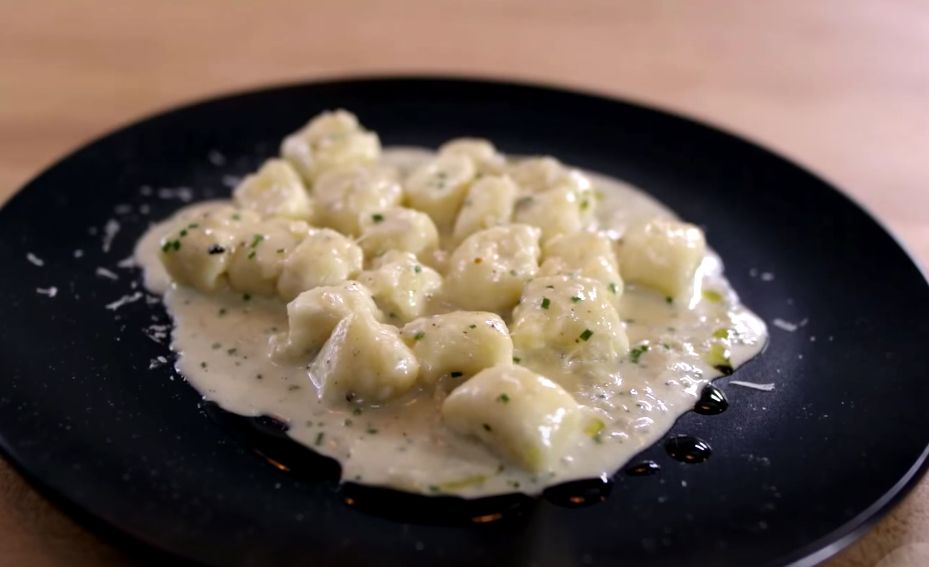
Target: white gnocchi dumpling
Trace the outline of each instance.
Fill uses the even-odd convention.
[[[307,372],[317,389],[319,397],[328,401],[345,400],[354,403],[374,404],[387,401],[404,393],[414,385],[419,373],[419,364],[413,353],[403,342],[396,327],[378,322],[370,312],[360,311],[350,315],[339,322]]]
[[[432,299],[442,287],[442,277],[435,270],[423,265],[412,253],[392,251],[378,258],[375,269],[363,272],[358,276],[358,280],[370,290],[377,305],[383,310],[389,322],[403,323],[422,315]]]
[[[476,167],[471,159],[462,155],[452,154],[439,156],[418,167],[408,176],[404,185],[406,192],[406,199],[409,206],[428,214],[440,230],[450,229],[465,197],[469,185],[476,175]]]
[[[611,294],[601,282],[581,276],[546,276],[533,279],[525,288],[518,306],[514,309],[511,332],[517,356],[555,353],[567,367],[616,361],[630,349],[623,324],[613,304]]]
[[[401,335],[406,344],[412,349],[421,365],[421,380],[427,384],[434,384],[441,378],[448,377],[453,385],[464,382],[485,368],[496,365],[512,363],[513,344],[504,321],[497,314],[477,311],[456,311],[414,320],[403,327]]]
[[[562,234],[573,234],[589,226],[592,222],[595,202],[590,191],[581,192],[574,188],[565,185],[522,197],[516,202],[513,221],[539,227],[542,231],[544,241]]]
[[[504,312],[516,304],[526,282],[536,275],[540,253],[539,239],[540,229],[523,224],[510,224],[477,232],[465,239],[451,255],[446,276],[446,296],[464,309]]]
[[[695,273],[705,254],[706,247],[703,232],[693,225],[669,219],[655,219],[631,226],[623,236],[619,256],[622,276],[628,281],[652,288],[672,298],[679,297],[692,288]]]
[[[357,235],[360,231],[360,219],[401,204],[402,188],[397,180],[396,171],[392,168],[380,165],[367,164],[333,169],[319,176],[313,188],[313,194],[317,202],[316,220],[319,225],[332,228],[348,235]]]
[[[508,176],[487,175],[480,178],[471,185],[468,191],[455,223],[453,233],[454,242],[459,242],[474,232],[500,225],[509,223],[512,216],[518,188]]]
[[[500,154],[492,143],[487,139],[463,137],[450,140],[441,145],[438,149],[438,155],[460,155],[470,158],[477,168],[478,173],[487,174],[495,174],[500,172],[504,169],[506,161],[504,156]]]
[[[499,365],[484,370],[456,389],[445,399],[441,410],[444,423],[450,429],[461,434],[476,437],[501,457],[529,471],[539,473],[553,469],[577,435],[582,420],[580,407],[569,393],[553,381],[524,367],[509,365]]]
[[[281,146],[281,155],[293,165],[307,182],[312,182],[319,174],[327,169],[361,163],[372,163],[380,157],[380,142],[376,133],[363,129],[354,115],[344,110],[337,110],[323,113],[314,118],[303,128],[285,138]]]
[[[524,193],[537,193],[560,187],[567,187],[581,193],[586,193],[592,189],[592,185],[587,176],[575,169],[565,167],[561,162],[554,158],[546,156],[547,157],[531,157],[519,161],[506,168],[509,174]]]
[[[302,292],[316,287],[336,284],[352,278],[363,269],[363,252],[355,242],[336,231],[324,227],[324,229],[311,229],[303,241],[288,254],[283,264],[277,288],[280,295],[286,300],[293,299]]]
[[[580,275],[600,281],[611,294],[613,304],[617,304],[623,290],[623,281],[620,275],[617,261],[613,249],[613,242],[605,235],[599,232],[583,231],[568,235],[559,235],[547,241],[543,247],[543,261],[539,270],[539,275]]]
[[[259,222],[258,215],[250,211],[241,211],[229,206],[206,206],[194,215],[185,215],[176,221],[160,242],[160,259],[167,272],[176,283],[204,291],[215,291],[226,285],[226,274],[232,257],[238,244],[243,225],[248,225]]]
[[[412,253],[422,259],[427,258],[439,246],[439,236],[437,228],[430,217],[423,212],[401,207],[398,207],[362,215],[359,220],[361,232],[358,242],[368,259],[377,258],[392,250]]]
[[[313,204],[300,176],[290,163],[282,159],[268,159],[258,171],[245,177],[233,191],[234,200],[239,207],[254,211],[264,217],[280,216],[296,219],[308,220],[312,218]]]
[[[257,223],[249,223],[242,228],[237,246],[231,258],[228,273],[230,286],[237,291],[259,294],[272,295],[277,293],[278,280],[286,260],[290,254],[309,233],[311,229],[307,223],[283,218],[273,218]]]
[[[375,319],[380,320],[384,317],[372,299],[371,291],[357,281],[347,281],[337,285],[318,287],[300,294],[287,305],[288,331],[275,337],[272,347],[275,356],[296,357],[314,353],[321,348],[339,322],[353,313],[363,312],[372,314]]]

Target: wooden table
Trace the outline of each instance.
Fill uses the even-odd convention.
[[[893,3],[830,1],[763,2],[567,0],[373,1],[318,0],[311,3],[202,0],[197,2],[0,1],[5,20],[0,40],[0,201],[58,157],[92,137],[153,111],[220,92],[267,84],[349,74],[435,72],[539,80],[600,91],[678,111],[724,127],[781,152],[843,188],[886,223],[924,266],[929,264],[929,4],[915,0],[899,0]],[[8,465],[0,462],[0,564],[67,565],[78,563],[123,564],[131,558],[90,534],[37,495]],[[925,480],[898,508],[860,541],[829,563],[835,567],[873,565],[889,552],[904,545],[929,541],[929,483]]]

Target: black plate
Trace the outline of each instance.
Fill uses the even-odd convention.
[[[542,565],[695,563],[721,565],[815,563],[844,546],[919,478],[929,442],[929,386],[922,357],[929,334],[929,295],[924,277],[892,238],[861,209],[817,177],[749,142],[679,117],[614,100],[544,88],[478,81],[431,79],[379,79],[317,83],[237,95],[179,109],[140,122],[82,148],[36,178],[0,211],[0,440],[7,455],[30,479],[69,508],[169,553],[209,563],[266,564],[272,561],[353,564],[513,563]],[[330,469],[297,476],[272,466],[236,438],[236,426],[213,418],[199,396],[166,366],[149,369],[151,360],[171,352],[142,331],[153,322],[166,322],[162,308],[143,299],[113,311],[104,306],[128,293],[139,274],[116,267],[149,223],[180,207],[178,187],[189,187],[195,199],[229,194],[222,176],[244,174],[275,153],[279,139],[317,112],[334,106],[351,109],[388,144],[435,145],[450,137],[468,134],[488,137],[509,153],[553,153],[565,161],[632,181],[707,230],[708,240],[725,259],[728,275],[746,303],[768,321],[809,322],[792,333],[773,326],[767,351],[721,384],[733,406],[720,416],[684,415],[671,432],[699,435],[714,446],[714,456],[700,466],[677,463],[656,446],[644,452],[663,466],[659,476],[618,476],[606,501],[582,508],[562,507],[544,499],[517,506],[500,521],[461,525],[440,514],[417,514],[422,501],[390,496],[387,509],[373,508],[337,487]],[[726,385],[732,379],[777,383],[769,394]],[[108,221],[120,223],[108,253],[102,250]],[[94,275],[98,265],[119,273],[118,282]],[[56,286],[59,294],[51,299],[35,289]],[[27,261],[27,252],[45,261],[42,268]]]

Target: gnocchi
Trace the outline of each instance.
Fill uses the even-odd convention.
[[[500,364],[510,364],[513,356],[513,346],[506,324],[497,314],[473,311],[456,311],[414,320],[403,327],[401,335],[404,341],[414,352],[421,364],[422,379],[425,383],[434,384],[441,378],[448,377],[452,386],[462,383],[485,368]]]
[[[344,110],[325,112],[311,120],[306,126],[284,139],[281,145],[281,155],[296,168],[307,182],[313,182],[319,174],[331,168],[376,161],[380,155],[380,142],[377,134],[364,130],[354,115]]]
[[[471,158],[458,154],[446,154],[437,157],[414,170],[406,180],[405,185],[407,202],[410,207],[427,213],[441,230],[447,230],[452,224],[463,202],[468,188],[476,174],[476,168]]]
[[[473,234],[460,244],[451,255],[446,280],[447,292],[459,306],[471,310],[504,311],[516,304],[524,286],[538,271],[540,229],[524,224],[514,224],[487,229]]]
[[[318,389],[319,397],[328,401],[343,400],[358,404],[372,404],[387,401],[404,393],[415,383],[419,370],[419,364],[416,358],[400,338],[396,327],[379,323],[370,312],[360,311],[349,315],[338,323],[309,370],[309,376]]]
[[[355,242],[338,232],[325,228],[312,230],[287,256],[283,263],[277,285],[278,292],[286,301],[295,298],[300,292],[320,286],[332,285],[352,278],[363,269],[363,252]]]
[[[696,270],[705,254],[705,241],[702,231],[692,225],[668,219],[654,219],[631,226],[624,235],[620,252],[621,272],[628,281],[644,285],[660,292],[671,298],[679,297],[692,287]]]
[[[363,272],[359,275],[359,281],[369,289],[377,305],[386,313],[388,320],[402,323],[423,315],[432,299],[442,287],[442,277],[435,270],[423,265],[413,254],[406,252],[392,251],[383,255],[377,260],[375,269]]]
[[[571,395],[557,384],[541,375],[519,366],[501,365],[484,369],[450,394],[442,406],[442,416],[445,423],[456,432],[478,438],[507,460],[530,471],[538,473],[551,470],[563,454],[563,450],[573,436],[580,422],[579,406]]]
[[[361,219],[399,204],[402,197],[402,189],[392,168],[376,165],[357,165],[329,170],[318,178],[314,186],[313,193],[318,203],[317,221],[320,225],[332,228],[347,235],[355,235],[359,233]]]
[[[313,215],[313,204],[303,183],[297,172],[287,161],[280,159],[269,159],[256,173],[246,176],[233,191],[234,200],[239,207],[257,212],[264,217],[285,217],[310,221]]]

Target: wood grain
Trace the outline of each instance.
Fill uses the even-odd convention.
[[[411,0],[276,2],[201,0],[197,2],[0,1],[6,24],[0,38],[0,201],[51,162],[88,139],[145,114],[203,96],[267,84],[351,74],[436,72],[538,80],[613,94],[691,115],[751,138],[803,164],[844,189],[886,223],[925,267],[929,256],[929,4],[916,0],[885,2],[822,0],[816,2],[626,1],[471,0],[467,2]],[[4,463],[0,467],[0,564],[59,565],[86,563],[114,565],[131,561],[124,553],[97,539],[52,507]],[[929,486],[926,481],[860,541],[829,563],[834,567],[870,566],[901,545],[929,541]]]

